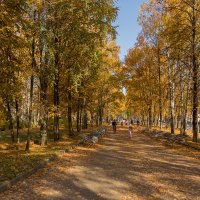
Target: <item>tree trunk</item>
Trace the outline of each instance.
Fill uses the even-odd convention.
[[[88,127],[88,120],[87,113],[84,113],[83,118],[83,129],[87,129]]]
[[[99,103],[98,109],[99,123],[98,125],[102,125],[103,121],[103,100],[101,96]]]
[[[91,127],[93,127],[94,119],[93,113],[91,113]]]
[[[169,66],[169,82],[170,80],[169,85],[170,105],[170,119],[171,133],[174,134],[174,130],[175,126],[174,128],[175,112],[174,110],[175,108],[174,92],[174,88],[173,73],[173,66]]]
[[[30,132],[31,128],[32,116],[32,112],[33,98],[33,94],[34,80],[34,76],[32,73],[30,80],[30,100],[29,104],[28,119],[28,124],[27,141],[25,150],[28,151],[29,151],[30,145],[30,140],[31,134]],[[33,70],[36,68],[35,51],[35,34],[33,34],[32,45],[31,54],[32,58],[32,62],[31,66]],[[36,10],[33,10],[33,19],[35,22],[36,18]]]
[[[174,120],[175,116],[174,109],[174,85],[173,83],[170,89],[170,121],[171,129],[171,133],[174,134]]]
[[[97,128],[99,125],[99,110],[98,112],[99,108],[98,107],[96,115],[96,124]]]
[[[192,73],[193,87],[193,108],[192,112],[193,122],[193,142],[197,142],[198,140],[198,73],[199,67],[197,63],[196,51],[196,18],[195,13],[196,15],[195,8],[196,2],[197,1],[193,0],[193,4],[192,9],[193,12],[192,17],[192,66],[193,66],[192,70],[193,74]]]
[[[32,74],[30,84],[30,102],[29,107],[28,122],[28,127],[27,138],[26,149],[24,150],[29,151],[30,147],[30,142],[31,132],[30,134],[31,128],[32,117],[32,113],[33,97],[33,91],[34,81],[34,77]]]
[[[160,124],[159,122],[160,132],[162,129],[162,117],[163,119],[162,112],[163,112],[162,109],[163,105],[162,107],[162,92],[161,77],[161,69],[160,54],[160,49],[158,48],[157,56],[158,58],[158,74],[159,88],[159,110]]]
[[[178,113],[176,120],[176,128],[178,129],[179,128],[180,118],[179,114]]]
[[[187,123],[188,108],[188,104],[189,94],[190,86],[188,83],[187,89],[186,98],[184,112],[183,128],[183,135],[186,135]]]
[[[152,127],[152,106],[150,105],[148,109],[148,115],[149,113],[148,119],[148,121],[149,129],[153,128]]]
[[[54,141],[60,140],[59,139],[59,91],[58,87],[59,87],[58,79],[56,78],[54,85],[54,105],[55,109],[54,116]]]
[[[20,143],[19,134],[19,128],[20,124],[19,117],[19,105],[18,100],[15,100],[16,114],[16,131],[17,143]]]
[[[103,119],[102,120],[103,115],[102,117],[103,113],[103,109],[101,105],[99,108],[99,125],[102,125]]]
[[[88,119],[86,109],[86,100],[84,97],[83,104],[83,121],[82,119],[83,123],[82,128],[85,129],[87,129],[88,123]]]
[[[69,71],[68,74],[69,72],[68,77],[68,92],[67,90],[68,98],[68,113],[67,111],[68,119],[68,133],[71,137],[73,135],[72,124],[72,100],[71,85],[71,76]]]
[[[77,132],[80,132],[79,120],[80,116],[80,98],[78,98],[77,107],[76,120],[76,126]]]
[[[41,105],[40,109],[41,115],[40,114],[41,120],[41,128],[44,130],[40,133],[45,132],[45,134],[47,134],[48,124],[48,115],[47,98],[48,80],[48,73],[49,75],[48,66],[48,60],[46,54],[47,46],[46,23],[46,17],[47,19],[46,12],[46,0],[42,0],[42,4],[43,6],[41,12],[39,13],[40,25],[40,36],[39,40],[40,52],[40,105]]]
[[[6,102],[7,100],[7,108],[8,114],[9,124],[9,128],[11,136],[11,140],[13,144],[15,141],[14,131],[13,124],[13,119],[11,109],[9,100],[7,98]]]
[[[79,126],[81,132],[82,124],[82,119],[83,107],[84,106],[80,105],[80,111],[79,122]]]
[[[58,53],[56,53],[55,58],[55,68],[56,68],[54,84],[54,105],[55,109],[54,116],[54,141],[60,140],[59,139],[59,111],[59,65],[58,67],[59,63],[59,58]],[[55,43],[57,43],[57,41],[55,38]]]
[[[183,81],[182,72],[180,75],[180,101],[181,113],[180,117],[181,116],[180,132],[180,134],[183,134],[184,117],[185,116],[184,112],[185,113],[184,105],[183,100],[184,102],[184,88]],[[180,71],[184,70],[182,68],[181,67]]]

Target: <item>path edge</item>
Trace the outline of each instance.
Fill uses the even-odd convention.
[[[75,144],[71,145],[69,145],[66,149],[58,151],[57,153],[53,155],[49,158],[48,158],[43,161],[42,161],[37,165],[31,169],[30,169],[23,173],[10,180],[5,181],[0,184],[0,193],[1,193],[7,190],[12,187],[12,186],[20,181],[21,181],[29,177],[35,173],[39,170],[43,168],[49,163],[58,159],[60,155],[61,156],[66,153],[68,153],[74,149],[75,149],[80,146],[84,145],[85,141],[83,140],[81,140]],[[105,130],[105,134],[99,137],[100,138],[104,136],[107,132],[106,128],[104,128]]]
[[[77,144],[71,145],[67,148],[63,150],[58,151],[57,153],[42,161],[37,165],[31,169],[30,169],[23,173],[10,180],[5,181],[0,184],[0,193],[1,193],[7,190],[12,187],[12,186],[20,181],[21,181],[29,177],[35,173],[39,170],[45,167],[49,163],[54,161],[60,157],[58,156],[60,156],[66,153],[70,152],[70,150],[72,150],[83,144],[83,141],[79,141]]]

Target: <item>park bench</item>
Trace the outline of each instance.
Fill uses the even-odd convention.
[[[163,139],[167,142],[165,143],[172,144],[176,144],[174,143],[180,144],[184,144],[186,140],[184,139],[188,136],[186,135],[180,134],[178,135],[172,134],[168,132],[154,130],[152,131],[148,132],[150,131],[145,132],[144,130],[144,133],[150,133],[153,137],[161,139]]]
[[[91,132],[93,133],[89,135],[83,134],[79,134],[79,136],[82,140],[82,144],[85,144],[90,146],[95,144],[98,143],[99,139],[103,137],[106,133],[106,129],[105,127],[101,127],[96,130],[97,131]]]
[[[107,131],[105,127],[101,127],[99,128],[94,132],[91,134],[94,136],[100,137],[99,138],[104,136],[105,135]]]

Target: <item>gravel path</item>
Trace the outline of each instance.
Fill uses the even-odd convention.
[[[133,200],[142,199],[147,200],[151,199],[162,200],[169,200],[174,199],[181,200],[185,199],[200,200],[200,160],[195,159],[181,154],[176,150],[164,146],[158,142],[146,137],[139,133],[135,133],[132,140],[128,139],[128,130],[120,130],[115,135],[111,134],[106,137],[102,143],[95,148],[80,148],[70,153],[66,154],[61,158],[42,169],[24,181],[20,182],[9,190],[0,194],[0,200],[20,199],[29,200],[35,199],[36,200],[44,199],[83,200]]]

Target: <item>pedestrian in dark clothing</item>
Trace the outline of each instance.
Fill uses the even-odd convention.
[[[116,133],[116,126],[117,124],[115,120],[112,121],[113,133]]]
[[[131,119],[131,125],[133,125],[133,119]]]

